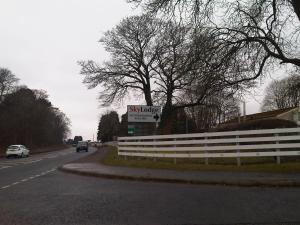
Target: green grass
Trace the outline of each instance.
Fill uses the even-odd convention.
[[[116,166],[120,166],[141,168],[162,169],[182,170],[199,171],[216,171],[239,172],[271,172],[294,173],[300,173],[300,162],[285,162],[279,165],[275,163],[274,159],[269,157],[266,162],[256,162],[251,158],[243,158],[241,159],[245,164],[239,167],[235,163],[237,159],[217,159],[219,160],[208,159],[211,164],[207,165],[204,164],[204,160],[196,159],[177,159],[176,164],[175,164],[173,159],[156,159],[156,162],[152,159],[141,158],[131,157],[126,157],[128,158],[118,156],[116,147],[109,146],[106,156],[102,159],[99,162],[105,165]]]

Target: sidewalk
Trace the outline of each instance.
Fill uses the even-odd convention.
[[[300,174],[298,173],[293,174],[275,173],[230,172],[215,172],[183,171],[165,170],[122,167],[107,166],[97,163],[82,163],[73,163],[67,164],[59,168],[61,170],[67,172],[83,175],[117,179],[135,180],[146,181],[163,182],[180,183],[199,184],[222,185],[249,186],[291,187],[300,186]]]

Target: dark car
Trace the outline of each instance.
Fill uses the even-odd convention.
[[[84,141],[80,141],[77,143],[76,150],[77,152],[81,151],[85,151],[88,152],[88,142]]]

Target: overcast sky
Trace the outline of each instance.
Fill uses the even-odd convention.
[[[106,30],[110,29],[126,16],[137,14],[137,10],[133,10],[132,5],[127,4],[125,0],[25,0],[0,0],[0,66],[10,69],[20,80],[20,84],[24,84],[33,89],[42,89],[47,91],[54,106],[58,107],[72,120],[72,136],[81,135],[86,139],[92,139],[96,134],[99,115],[107,110],[99,107],[97,100],[99,89],[88,90],[82,83],[82,78],[79,74],[80,68],[77,64],[78,60],[92,59],[98,62],[105,60],[108,56],[98,41]],[[258,113],[263,87],[255,91],[257,102],[251,96],[247,101],[247,113]],[[119,113],[125,113],[126,105],[116,108]],[[131,103],[140,104],[136,101]]]

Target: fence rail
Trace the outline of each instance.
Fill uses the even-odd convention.
[[[118,137],[118,155],[123,156],[151,157],[152,158],[209,158],[237,158],[237,164],[240,165],[240,157],[264,157],[273,156],[277,157],[277,163],[280,163],[280,156],[300,156],[300,128],[285,128],[281,129],[254,130],[240,131],[218,132],[190,134],[168,135],[143,136],[131,137]]]

